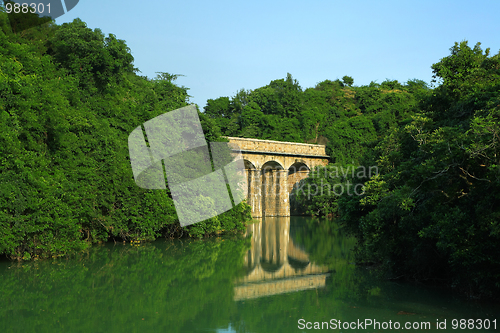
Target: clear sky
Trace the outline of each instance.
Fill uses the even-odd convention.
[[[456,42],[468,40],[471,47],[480,41],[483,48],[490,47],[492,55],[500,51],[500,0],[463,1],[459,0],[379,1],[290,0],[286,1],[266,0],[241,1],[147,0],[81,0],[74,9],[57,19],[56,23],[61,24],[79,17],[92,29],[99,28],[107,35],[111,33],[126,41],[135,59],[134,65],[143,75],[153,79],[158,71],[185,75],[177,80],[177,84],[190,88],[191,102],[198,104],[202,110],[208,99],[234,95],[241,89],[256,89],[276,79],[285,78],[287,73],[291,73],[304,89],[327,79],[333,80],[348,75],[354,78],[354,85],[365,85],[373,81],[380,83],[387,79],[403,82],[415,78],[430,82],[432,75],[430,66],[449,54],[449,48]]]

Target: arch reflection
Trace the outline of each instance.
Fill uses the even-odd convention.
[[[296,245],[290,237],[290,217],[267,217],[257,220],[260,222],[247,225],[247,234],[251,234],[251,249],[244,255],[244,264],[247,272],[246,276],[238,280],[234,289],[234,300],[241,300],[309,289],[324,287],[328,271],[327,266],[319,266],[309,260],[309,256],[302,247]]]

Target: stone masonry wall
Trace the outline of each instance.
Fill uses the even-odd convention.
[[[287,153],[301,155],[314,155],[319,156],[326,157],[325,146],[321,145],[299,143],[289,142],[284,142],[268,140],[264,140],[245,138],[227,137],[231,143],[237,144],[241,150],[257,151],[268,152]]]

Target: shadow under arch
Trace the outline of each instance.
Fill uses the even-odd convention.
[[[292,268],[293,268],[297,270],[303,270],[309,266],[310,262],[309,260],[305,261],[300,260],[290,256],[287,257],[288,263]]]
[[[260,264],[263,270],[269,273],[273,273],[276,272],[282,268],[283,264],[284,263],[276,263],[268,262],[264,260],[262,260]]]
[[[246,159],[243,160],[244,164],[244,168],[247,170],[256,170],[256,168],[254,164],[250,161]]]
[[[272,170],[284,170],[284,168],[279,162],[275,161],[269,161],[265,163],[264,163],[261,169],[264,172],[268,172]]]
[[[300,203],[296,199],[297,191],[300,190],[302,182],[307,178],[310,172],[309,166],[303,161],[298,160],[288,168],[288,176],[287,180],[288,184],[288,197],[290,205],[290,215],[299,215],[304,214],[304,208],[298,204]]]
[[[302,160],[296,160],[296,162],[289,166],[288,173],[290,175],[297,172],[310,172],[310,169],[308,165]]]
[[[286,178],[285,170],[279,162],[275,161],[269,161],[261,166],[261,178],[262,182],[260,194],[261,193],[262,216],[276,216],[280,215],[281,202],[280,201],[282,195],[287,189],[282,186]]]

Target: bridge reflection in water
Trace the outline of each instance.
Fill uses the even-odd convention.
[[[290,217],[267,217],[256,221],[260,222],[247,225],[247,234],[252,233],[251,248],[246,254],[244,259],[247,270],[247,275],[237,281],[234,290],[234,297],[235,301],[304,290],[324,287],[328,271],[327,266],[319,266],[311,262],[307,253],[300,247],[295,244],[290,236]]]

